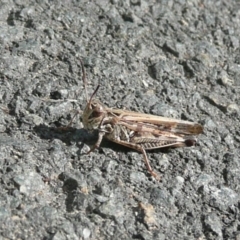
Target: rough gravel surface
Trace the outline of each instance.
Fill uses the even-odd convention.
[[[0,239],[141,239],[240,239],[240,216],[239,212],[240,174],[240,1],[210,1],[198,0],[190,1],[138,0],[46,1],[4,1],[0,2],[0,221]],[[152,167],[161,174],[162,180],[158,183],[147,171],[141,154],[104,140],[100,148],[88,155],[84,154],[96,139],[96,133],[86,132],[79,116],[67,131],[60,130],[59,126],[66,126],[76,111],[83,111],[86,101],[79,58],[83,60],[87,75],[87,89],[90,95],[100,83],[97,97],[107,106],[198,122],[204,126],[204,134],[198,137],[196,147],[152,151],[148,152]]]

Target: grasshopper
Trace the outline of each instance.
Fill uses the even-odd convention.
[[[82,71],[82,78],[85,88],[87,100],[87,104],[82,115],[82,121],[85,129],[90,131],[94,130],[98,130],[98,139],[97,141],[88,153],[99,147],[104,137],[105,138],[118,144],[120,144],[140,152],[142,152],[146,166],[151,175],[158,180],[160,179],[159,175],[155,173],[150,164],[145,150],[148,150],[169,147],[178,147],[191,146],[195,145],[196,141],[195,135],[201,134],[203,132],[203,128],[200,124],[192,122],[169,118],[119,109],[108,108],[98,100],[94,98],[99,88],[99,84],[89,99],[86,84],[86,75],[84,66],[82,60],[80,60]]]

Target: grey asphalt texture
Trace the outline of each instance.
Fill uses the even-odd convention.
[[[240,239],[240,186],[240,5],[239,1],[175,1],[133,0],[65,1],[23,1],[1,1],[0,10],[0,182],[0,233],[1,239],[145,239]],[[86,105],[86,99],[79,58],[83,60],[87,75],[87,90],[90,95],[99,84],[100,87],[96,97],[107,106],[197,122],[204,126],[204,133],[200,135],[195,147],[147,151],[152,167],[163,176],[158,183],[147,171],[141,153],[104,140],[100,148],[89,154],[85,154],[97,138],[97,132],[87,132],[81,121],[81,113]],[[59,128],[68,124],[76,111],[80,112],[70,128],[65,131]]]

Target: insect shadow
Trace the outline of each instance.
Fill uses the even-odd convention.
[[[75,143],[79,147],[79,151],[78,154],[82,155],[86,154],[81,151],[85,143],[87,145],[90,147],[93,146],[96,142],[98,138],[98,131],[96,130],[90,132],[83,128],[79,129],[71,127],[68,127],[67,129],[55,127],[50,127],[46,125],[42,124],[39,125],[34,127],[33,130],[41,139],[51,140],[58,139],[65,143],[67,146],[71,146]],[[103,139],[103,140],[98,150],[95,150],[101,153],[105,152],[102,150],[105,149],[110,149],[117,152],[124,153],[133,152],[134,150],[128,148],[122,145],[120,145],[106,139]],[[162,149],[157,149],[151,150],[148,152],[159,152],[164,153],[169,152],[170,148],[160,148]]]

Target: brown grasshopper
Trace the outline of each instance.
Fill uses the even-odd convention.
[[[88,97],[86,85],[86,75],[83,63],[80,59],[82,71],[82,78],[84,83],[87,99],[87,104],[82,115],[82,121],[85,129],[90,131],[94,130],[98,130],[99,133],[97,142],[88,153],[99,147],[102,141],[103,137],[114,142],[136,150],[143,154],[146,166],[151,175],[157,179],[161,178],[155,173],[150,164],[145,150],[148,150],[166,147],[178,147],[191,146],[195,145],[196,140],[193,136],[203,132],[203,127],[197,123],[180,120],[141,113],[119,109],[108,108],[98,100],[93,98],[96,94],[99,88],[99,84],[89,99]]]

